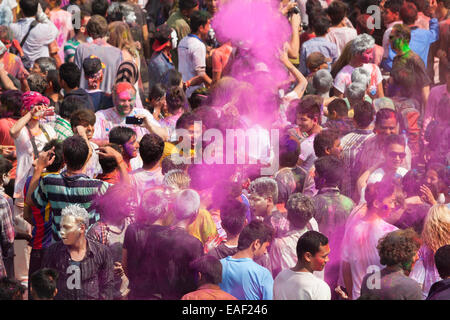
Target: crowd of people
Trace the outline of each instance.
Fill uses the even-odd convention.
[[[450,0],[99,0],[0,0],[0,300],[367,300],[450,300],[450,125]],[[232,30],[221,14],[253,6],[257,24],[249,23],[248,30]],[[283,45],[246,41],[233,36],[242,32],[273,36],[278,30],[288,30],[275,38]],[[270,3],[270,15],[281,24],[268,31],[270,17],[258,17],[260,5]],[[217,134],[226,135],[227,143],[217,148]],[[382,14],[370,15],[375,4]],[[229,141],[229,131],[238,133]]]

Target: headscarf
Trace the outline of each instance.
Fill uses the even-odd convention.
[[[39,93],[34,91],[28,91],[22,94],[22,104],[21,113],[23,114],[30,111],[35,105],[43,104],[48,106],[50,104],[50,100],[46,97]]]

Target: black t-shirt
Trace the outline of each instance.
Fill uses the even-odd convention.
[[[227,246],[226,245],[225,243],[221,243],[220,245],[212,249],[207,254],[215,257],[220,260],[229,256],[232,256],[238,252],[237,246],[231,248]]]

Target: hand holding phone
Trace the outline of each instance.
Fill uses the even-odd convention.
[[[143,118],[131,117],[126,117],[126,124],[142,125],[140,124],[142,124],[144,120]]]

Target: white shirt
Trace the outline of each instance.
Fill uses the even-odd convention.
[[[346,65],[346,66],[342,68],[336,76],[334,83],[334,87],[342,93],[345,93],[345,88],[352,83],[351,78],[353,72],[355,68],[350,65]],[[362,64],[362,68],[368,71],[370,75],[370,80],[369,87],[373,87],[377,88],[378,84],[382,82],[383,78],[380,70],[377,65],[370,63]]]
[[[24,52],[32,62],[41,57],[49,57],[48,45],[54,41],[57,38],[59,31],[56,27],[50,20],[46,19],[43,23],[38,23],[31,31],[22,48]],[[32,17],[19,19],[17,23],[13,23],[9,26],[14,38],[21,42],[23,38],[27,33],[32,22],[36,18]]]
[[[347,43],[357,37],[357,33],[356,29],[348,27],[331,27],[328,32],[326,36],[326,39],[333,43],[335,43],[337,47],[337,54],[338,58],[341,55],[342,51]]]
[[[285,269],[274,279],[274,300],[331,300],[331,292],[330,288],[326,282],[318,278],[309,272],[295,272],[289,269]]]
[[[178,52],[178,69],[182,76],[182,80],[185,82],[196,76],[201,72],[205,72],[206,68],[206,47],[204,43],[196,36],[188,35],[181,40],[177,48]],[[204,85],[190,86],[186,91],[186,96],[189,98],[194,91],[198,88]]]
[[[367,180],[367,184],[371,184],[382,181],[383,178],[385,174],[383,168],[379,168],[372,172]],[[396,176],[404,177],[403,176],[409,171],[403,167],[399,167],[396,171]],[[360,203],[362,203],[366,202],[365,197],[365,191],[366,187],[362,187],[364,188],[361,191],[361,196]]]
[[[90,177],[91,178],[95,178],[97,175],[102,173],[102,169],[100,164],[99,161],[99,156],[96,150],[97,149],[99,148],[98,145],[92,142],[89,142],[91,150],[92,150],[92,154],[90,158],[86,167],[86,175]]]
[[[141,195],[147,190],[157,186],[161,185],[164,177],[161,170],[161,167],[157,167],[152,170],[145,170],[141,168],[131,172],[130,177],[131,183],[133,187],[137,190],[138,204],[141,200]]]
[[[308,173],[314,163],[315,159],[317,158],[315,154],[314,147],[314,139],[317,134],[313,134],[301,141],[300,146],[301,152],[299,156],[299,157],[303,162],[301,166]]]

